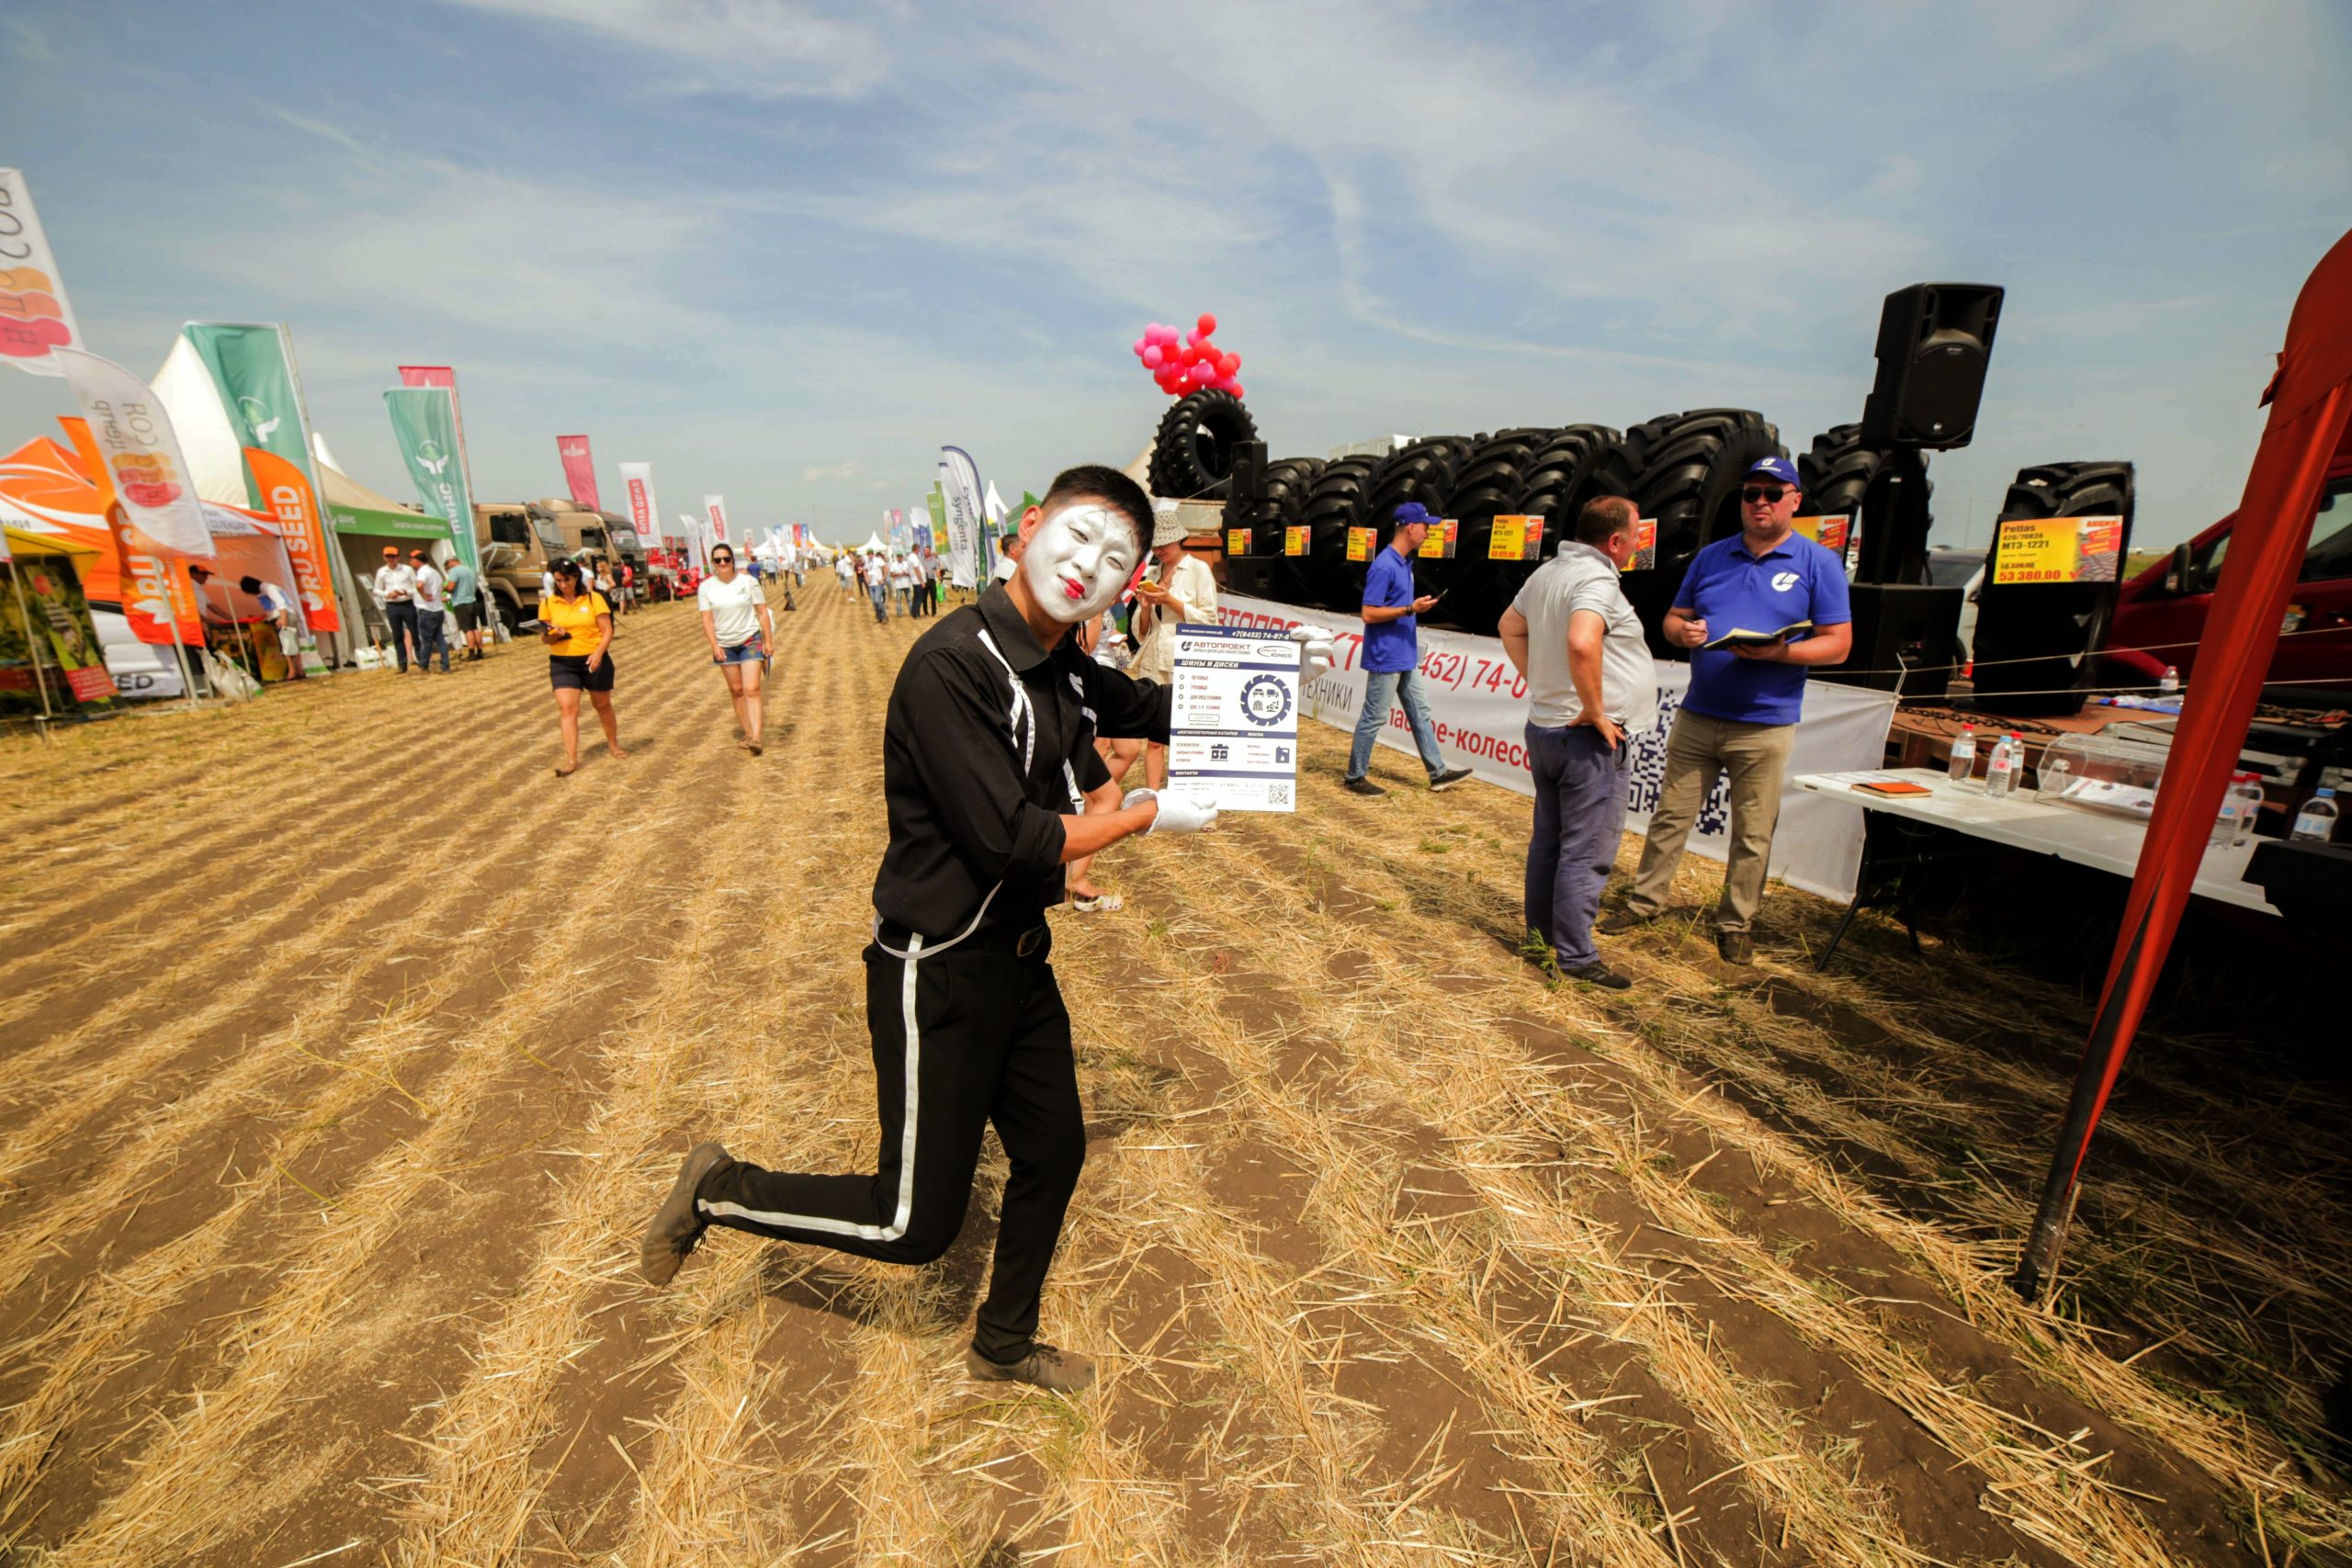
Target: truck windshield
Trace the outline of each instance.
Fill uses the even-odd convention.
[[[571,552],[567,548],[560,526],[551,519],[535,516],[531,519],[533,527],[544,550],[552,558],[560,559],[568,557]]]
[[[2352,479],[2331,483],[2324,495],[2314,520],[2298,581],[2322,581],[2352,577]]]

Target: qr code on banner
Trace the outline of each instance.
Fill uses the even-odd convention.
[[[1269,786],[1267,798],[1271,805],[1277,807],[1289,806],[1292,802],[1292,786],[1285,783],[1276,783]]]
[[[1667,736],[1679,703],[1671,697],[1662,697],[1654,727],[1631,739],[1627,787],[1629,811],[1646,816],[1655,812],[1661,799],[1666,764]],[[1703,835],[1720,835],[1728,829],[1729,777],[1719,773],[1713,781],[1700,811],[1694,831]]]

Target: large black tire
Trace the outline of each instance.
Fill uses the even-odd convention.
[[[1608,426],[1585,423],[1547,430],[1527,429],[1503,432],[1497,442],[1527,445],[1527,455],[1519,461],[1516,480],[1504,491],[1509,446],[1478,455],[1476,472],[1465,472],[1462,492],[1479,496],[1475,516],[1464,516],[1458,559],[1470,563],[1458,570],[1443,607],[1457,625],[1491,636],[1500,616],[1542,561],[1555,554],[1583,502],[1596,492],[1600,475],[1621,444],[1620,433]],[[1488,558],[1493,516],[1499,514],[1541,515],[1545,523],[1537,561],[1494,561]],[[1498,504],[1484,503],[1488,491],[1502,497]]]
[[[1413,441],[1378,460],[1365,491],[1354,526],[1374,528],[1373,550],[1385,549],[1393,535],[1395,513],[1405,503],[1418,502],[1441,518],[1445,517],[1454,472],[1473,444],[1467,437],[1438,436]],[[1347,559],[1343,534],[1337,555],[1317,556],[1312,587],[1321,602],[1334,608],[1358,609],[1370,563]],[[1431,592],[1448,561],[1416,561],[1416,581],[1420,592]]]
[[[1849,557],[1850,575],[1860,576],[1861,548],[1882,532],[1895,525],[1888,492],[1888,450],[1863,443],[1859,423],[1838,424],[1815,437],[1809,450],[1796,457],[1806,514],[1849,514],[1857,532]],[[1927,494],[1932,497],[1932,479],[1926,479]],[[1914,547],[1924,550],[1924,536]]]
[[[1291,603],[1302,603],[1303,581],[1295,562],[1282,556],[1285,530],[1303,522],[1308,492],[1327,465],[1318,458],[1286,458],[1270,462],[1263,470],[1260,494],[1253,503],[1236,499],[1227,501],[1227,527],[1245,529],[1249,549],[1244,556],[1227,555],[1227,581],[1236,592]]]
[[[1301,590],[1300,602],[1337,608],[1354,608],[1326,596],[1335,592],[1340,602],[1346,598],[1349,563],[1346,558],[1346,530],[1368,522],[1372,478],[1380,459],[1362,455],[1332,460],[1313,482],[1301,520],[1310,530],[1307,556],[1288,560]]]
[[[1158,429],[1149,471],[1152,491],[1159,497],[1177,499],[1223,499],[1239,445],[1258,438],[1254,421],[1241,401],[1227,392],[1203,389],[1174,401],[1164,415]]]
[[[1480,634],[1491,634],[1501,611],[1492,586],[1498,572],[1510,570],[1487,558],[1493,516],[1516,510],[1530,465],[1559,432],[1543,428],[1514,428],[1480,438],[1458,465],[1444,513],[1460,524],[1456,557],[1451,561],[1430,561],[1429,590],[1446,595],[1426,618],[1430,623],[1454,626]]]
[[[2129,462],[2069,462],[2022,468],[2007,493],[2000,520],[2121,515],[2117,580],[2097,582],[1994,585],[2000,557],[1997,532],[1980,591],[1973,648],[1975,700],[1981,710],[2007,716],[2030,717],[2072,715],[2083,707],[2120,592],[2120,562],[2130,547],[2134,509],[2134,469]]]
[[[1693,556],[1703,546],[1738,532],[1737,492],[1741,479],[1755,461],[1766,457],[1787,457],[1775,426],[1752,410],[1705,409],[1660,416],[1625,431],[1622,447],[1602,460],[1593,479],[1593,493],[1626,495],[1634,501],[1640,515],[1657,520],[1656,566],[1626,574],[1625,590],[1640,616],[1653,651],[1662,657],[1683,657],[1664,640],[1661,624]]]

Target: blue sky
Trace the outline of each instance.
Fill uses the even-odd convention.
[[[939,444],[958,443],[1011,494],[1072,461],[1132,459],[1166,403],[1127,351],[1145,322],[1216,311],[1272,453],[1306,455],[1374,435],[1593,421],[1620,425],[1687,406],[1761,408],[1793,448],[1860,410],[1881,298],[1917,279],[1996,281],[2010,290],[1974,447],[1934,459],[1939,540],[1982,540],[2018,466],[2075,457],[2140,464],[2140,545],[2182,538],[2233,505],[2261,422],[2256,405],[2297,286],[2352,214],[2352,10],[2340,0],[1758,6],[1707,0],[1623,5],[816,6],[770,0],[432,0],[207,6],[12,0],[0,13],[0,163],[26,170],[91,345],[149,375],[187,318],[290,321],[316,422],[357,478],[405,497],[379,395],[401,361],[458,366],[478,493],[491,499],[560,493],[555,434],[589,433],[610,505],[621,458],[652,460],[666,512],[723,491],[739,520],[809,522],[839,539],[926,491]],[[0,376],[0,437],[12,446],[70,410],[56,381]]]

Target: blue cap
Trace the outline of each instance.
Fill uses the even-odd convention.
[[[1747,472],[1746,479],[1761,475],[1800,490],[1802,486],[1797,469],[1788,458],[1775,457],[1768,457],[1756,461]]]
[[[1440,520],[1421,503],[1417,502],[1409,502],[1400,504],[1395,509],[1393,516],[1396,525],[1402,526],[1419,524],[1435,524]]]

